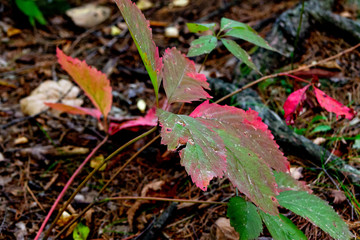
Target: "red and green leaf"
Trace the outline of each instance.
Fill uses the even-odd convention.
[[[163,81],[164,87],[168,100],[169,104],[175,102],[187,102],[196,101],[201,99],[212,98],[204,89],[209,89],[209,85],[207,82],[205,75],[197,73],[194,62],[185,57],[183,54],[174,48],[166,49],[163,57],[164,61],[163,76]]]
[[[274,177],[271,168],[280,171],[288,171],[289,165],[286,159],[280,151],[271,134],[267,127],[260,119],[255,111],[250,110],[246,112],[240,109],[233,107],[211,104],[204,102],[189,116],[178,115],[160,110],[158,110],[159,121],[162,126],[162,143],[167,144],[169,150],[174,150],[180,145],[187,145],[180,152],[182,165],[184,165],[187,171],[192,178],[196,185],[205,190],[210,180],[214,177],[221,177],[225,174],[238,189],[246,195],[257,205],[265,211],[271,214],[278,214],[276,196],[278,194]]]
[[[116,123],[110,123],[109,128],[109,134],[112,135],[123,129],[129,128],[132,129],[137,129],[138,127],[155,126],[157,125],[158,119],[156,115],[156,108],[154,107],[153,109],[152,107],[144,117],[139,117],[138,119],[127,121],[123,123],[120,124]]]
[[[306,92],[310,85],[306,85],[306,86],[300,89],[295,91],[289,95],[284,104],[284,117],[286,121],[287,124],[293,124],[298,114],[302,109],[303,102],[305,101],[306,97]]]
[[[59,111],[68,113],[72,114],[85,115],[90,115],[98,119],[99,120],[102,114],[98,109],[88,108],[79,107],[75,106],[72,106],[60,103],[51,103],[45,102],[44,104],[50,107]]]
[[[57,55],[58,61],[61,65],[64,70],[69,74],[85,93],[90,99],[94,105],[103,115],[105,120],[111,108],[112,102],[112,89],[110,85],[110,82],[105,74],[92,67],[88,66],[85,61],[81,61],[77,59],[72,58],[66,55],[59,49],[57,49]]]
[[[342,116],[350,120],[355,117],[355,111],[351,108],[347,107],[341,103],[334,99],[329,96],[319,89],[315,87],[314,88],[315,95],[317,99],[317,100],[322,108],[326,109],[328,112],[332,112],[336,114],[338,116],[336,117]]]
[[[162,60],[159,56],[158,48],[156,46],[152,38],[152,34],[151,29],[149,23],[145,18],[143,14],[133,2],[129,0],[115,0],[115,1],[123,16],[127,24],[132,37],[136,45],[140,55],[142,59],[146,69],[149,75],[155,91],[156,99],[158,99],[158,92],[161,81]]]

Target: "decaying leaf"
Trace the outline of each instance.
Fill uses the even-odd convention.
[[[62,79],[57,82],[49,80],[44,82],[31,92],[30,96],[27,97],[20,100],[20,104],[22,112],[26,115],[34,115],[39,113],[48,107],[43,102],[55,103],[61,99],[61,103],[69,105],[76,107],[80,107],[83,103],[83,99],[76,98],[80,91],[80,89],[72,84],[69,80]],[[58,111],[55,112],[59,113]]]
[[[190,116],[178,115],[174,114],[158,109],[157,113],[162,127],[161,133],[162,139],[162,143],[167,145],[169,150],[174,150],[183,145],[186,146],[180,152],[182,166],[183,165],[195,184],[205,191],[209,183],[212,178],[217,177],[227,176],[233,184],[256,204],[265,211],[274,214],[278,213],[275,197],[277,194],[275,179],[270,168],[285,172],[289,171],[289,164],[279,149],[266,125],[261,120],[256,112],[252,110],[246,112],[238,108],[227,106],[222,106],[215,104],[209,104],[207,101],[197,107]]]
[[[97,4],[85,4],[85,5],[67,10],[66,13],[73,21],[76,25],[82,27],[87,28],[91,28],[103,22],[110,17],[110,15],[111,11],[109,7],[96,5]]]
[[[174,48],[166,49],[164,55],[163,82],[168,101],[169,104],[175,102],[185,102],[198,101],[196,100],[211,98],[211,97],[204,89],[209,89],[209,85],[207,82],[205,75],[197,73],[194,62],[187,58],[177,50]]]
[[[239,235],[235,230],[230,224],[230,219],[224,218],[225,217],[220,217],[219,220],[218,218],[212,228],[216,231],[212,234],[216,236],[214,236],[214,239],[219,240],[237,240],[239,239]]]
[[[112,103],[112,89],[110,85],[110,82],[105,74],[92,67],[88,66],[85,61],[81,61],[70,57],[65,55],[60,49],[57,49],[57,53],[58,61],[61,65],[64,70],[66,70],[69,75],[71,75],[75,82],[83,89],[85,93],[89,98],[97,109],[102,113],[105,119],[106,119],[111,107]]]

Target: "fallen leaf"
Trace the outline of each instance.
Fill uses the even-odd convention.
[[[212,234],[216,240],[237,240],[239,239],[239,235],[235,230],[230,224],[230,219],[229,219],[222,217],[218,219],[217,219],[215,223],[212,228]],[[215,228],[215,234],[214,232],[213,228],[214,230]]]
[[[25,137],[19,137],[14,140],[14,144],[17,145],[28,143],[28,139]]]
[[[303,169],[302,167],[291,167],[290,170],[290,174],[294,179],[298,180],[303,177],[302,173]]]
[[[331,193],[331,197],[333,197],[334,198],[333,203],[338,204],[339,204],[345,201],[346,199],[346,197],[344,193],[342,192],[344,191],[336,190],[332,190]]]
[[[95,157],[91,159],[90,163],[90,167],[92,168],[96,168],[101,165],[104,161],[104,157],[101,153],[100,155]],[[104,171],[106,168],[107,164],[105,164],[98,170],[100,171]]]
[[[145,10],[149,9],[153,7],[153,3],[151,1],[147,0],[139,0],[138,2],[137,0],[136,6],[141,10]]]
[[[109,7],[96,5],[97,4],[87,4],[82,6],[70,9],[66,11],[66,15],[70,17],[76,25],[82,27],[87,28],[91,28],[103,22],[110,17],[110,15],[111,11]]]
[[[165,30],[165,36],[169,38],[178,38],[179,36],[179,32],[178,28],[172,26],[170,27],[166,27]]]
[[[173,4],[174,7],[184,7],[188,5],[189,4],[189,0],[173,0],[172,4]]]
[[[62,79],[57,82],[50,80],[48,80],[40,84],[37,88],[33,90],[29,96],[20,100],[20,105],[22,112],[26,115],[34,115],[39,113],[48,107],[43,103],[46,102],[54,103],[62,98],[61,103],[74,106],[79,107],[83,104],[83,100],[76,97],[80,93],[80,89],[72,84],[69,80]],[[52,112],[59,115],[59,111],[52,110]]]

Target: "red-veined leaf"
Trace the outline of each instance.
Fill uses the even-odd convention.
[[[120,124],[116,123],[110,123],[109,132],[110,135],[112,135],[121,130],[121,129],[130,128],[136,128],[142,126],[156,126],[157,124],[158,119],[156,115],[156,108],[154,107],[153,109],[152,107],[144,117],[139,117],[139,118],[135,120],[131,120]]]
[[[72,58],[64,54],[61,50],[57,48],[57,55],[58,61],[61,65],[64,70],[69,74],[85,93],[90,99],[94,105],[103,115],[105,120],[111,108],[112,102],[112,89],[110,85],[110,82],[105,74],[92,67],[88,66],[85,61],[81,61],[77,59]]]
[[[315,95],[321,107],[325,109],[329,112],[333,112],[338,116],[336,117],[343,116],[350,120],[355,117],[355,111],[352,109],[347,107],[341,103],[334,99],[329,96],[319,89],[315,87],[314,86]]]
[[[115,0],[115,1],[123,16],[127,24],[132,37],[136,45],[147,71],[149,75],[155,91],[156,99],[158,98],[158,90],[161,82],[161,78],[162,60],[159,56],[158,48],[156,46],[152,38],[152,34],[151,29],[149,23],[145,18],[143,14],[133,2],[129,0]]]
[[[181,162],[197,186],[205,190],[210,180],[214,177],[221,177],[225,174],[235,186],[263,210],[271,214],[278,214],[276,196],[278,194],[275,181],[271,168],[281,171],[289,171],[289,165],[286,159],[280,151],[271,134],[266,125],[260,119],[255,111],[251,110],[246,112],[238,108],[213,104],[209,104],[207,101],[198,106],[190,116],[178,115],[160,110],[157,112],[162,129],[161,131],[162,143],[167,144],[169,150],[173,150],[182,145],[187,145],[180,152]]]
[[[98,119],[99,120],[102,114],[98,109],[86,108],[74,106],[72,106],[60,103],[54,103],[44,102],[44,104],[50,107],[59,111],[68,113],[72,114],[85,115],[90,115]]]
[[[289,95],[284,104],[284,117],[286,121],[287,124],[293,124],[295,119],[296,119],[297,114],[301,111],[303,102],[305,101],[306,97],[306,90],[308,89],[310,85],[306,85],[306,86],[300,89],[295,91]]]
[[[204,89],[209,89],[209,84],[207,83],[205,75],[197,73],[194,62],[185,57],[183,54],[174,48],[166,49],[163,57],[164,61],[163,76],[163,81],[164,87],[168,100],[169,104],[175,102],[187,102],[196,101],[201,99],[212,98]]]

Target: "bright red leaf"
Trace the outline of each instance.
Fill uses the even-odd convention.
[[[289,165],[286,159],[278,148],[278,145],[274,142],[273,137],[267,127],[253,110],[246,111],[233,107],[210,104],[207,101],[197,107],[190,116],[178,115],[160,110],[157,111],[162,128],[161,133],[163,144],[167,144],[169,150],[173,150],[182,145],[187,145],[180,151],[181,163],[197,186],[205,190],[210,180],[214,177],[218,177],[227,176],[233,184],[263,210],[272,214],[277,214],[277,202],[275,197],[278,193],[276,187],[276,183],[271,169],[282,171],[289,171]]]
[[[156,99],[158,96],[158,90],[161,82],[161,78],[162,60],[159,56],[158,48],[156,46],[152,38],[152,34],[151,29],[149,23],[141,12],[136,5],[132,1],[128,0],[115,0],[116,3],[121,12],[121,13],[124,18],[141,57],[152,82],[155,91]]]
[[[109,132],[110,135],[112,135],[123,129],[128,128],[133,129],[142,126],[156,126],[158,121],[158,119],[156,115],[156,108],[154,107],[153,109],[152,107],[144,117],[139,117],[139,118],[135,120],[131,120],[120,124],[116,123],[110,123]]]
[[[45,102],[44,104],[50,107],[59,111],[68,113],[73,114],[86,115],[90,115],[98,119],[99,120],[102,114],[99,110],[95,109],[78,107],[76,106],[72,106],[60,103],[49,103]]]
[[[80,87],[90,99],[94,105],[103,115],[105,120],[111,108],[112,102],[112,89],[110,85],[110,82],[105,74],[92,67],[88,66],[85,61],[81,61],[77,59],[72,58],[64,54],[61,50],[57,48],[57,55],[58,61],[61,65]]]
[[[209,89],[209,85],[206,79],[205,75],[197,73],[194,62],[188,59],[188,58],[175,48],[166,49],[163,57],[164,61],[163,76],[163,81],[164,87],[168,100],[169,104],[175,102],[187,102],[196,101],[201,99],[212,98],[204,89]]]
[[[289,95],[284,104],[284,117],[286,121],[287,124],[293,124],[295,119],[298,114],[302,109],[303,102],[305,101],[306,97],[306,92],[310,85],[306,85],[306,86],[296,91],[295,91]]]
[[[322,91],[315,87],[314,86],[315,95],[321,107],[327,110],[327,111],[335,113],[337,117],[342,116],[350,120],[355,117],[355,111],[352,109],[347,107],[341,103],[334,99],[329,96]]]

